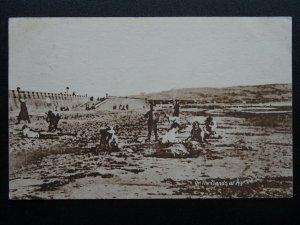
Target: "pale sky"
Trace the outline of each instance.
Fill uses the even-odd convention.
[[[201,17],[152,17],[122,18],[10,18],[9,23],[9,89],[16,89],[19,85],[23,90],[53,92],[64,92],[67,86],[78,94],[86,94],[96,96],[104,96],[106,92],[112,95],[127,95],[168,90],[175,88],[202,87],[219,87],[274,83],[292,83],[292,60],[291,55],[292,19],[288,17],[241,18],[237,17],[226,18],[222,17],[209,18]]]

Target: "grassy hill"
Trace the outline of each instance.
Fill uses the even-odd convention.
[[[282,102],[291,101],[292,97],[292,84],[266,84],[264,85],[242,86],[238,86],[219,88],[190,88],[174,89],[166,91],[159,92],[140,95],[135,95],[134,97],[151,99],[152,100],[171,100],[175,99],[188,101],[192,101],[200,103],[240,103],[245,102],[249,103],[278,102]]]

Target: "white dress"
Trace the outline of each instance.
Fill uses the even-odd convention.
[[[25,128],[23,131],[23,137],[34,138],[39,138],[39,133],[38,132],[30,131],[30,129],[29,128]]]
[[[163,144],[170,143],[175,143],[177,142],[176,135],[176,128],[172,128],[171,130],[166,133],[163,137],[162,142]]]

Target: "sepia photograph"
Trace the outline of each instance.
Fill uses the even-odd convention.
[[[41,17],[23,18],[9,18],[9,91],[8,95],[9,117],[9,199],[14,200],[84,199],[198,199],[266,198],[293,198],[292,67],[292,17],[72,17]]]

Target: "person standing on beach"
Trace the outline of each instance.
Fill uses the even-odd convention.
[[[51,132],[55,130],[55,115],[50,109],[47,114],[46,112],[47,117],[46,118],[46,122],[50,123],[49,124],[48,128],[48,132]]]
[[[175,101],[174,107],[174,111],[173,116],[175,117],[179,117],[179,109],[180,107],[178,101]]]
[[[150,141],[151,137],[152,129],[154,132],[156,142],[158,139],[157,128],[158,118],[159,120],[158,116],[154,113],[153,104],[151,101],[150,106],[150,110],[146,113],[144,117],[149,119],[147,120],[148,130],[148,137],[147,141]]]
[[[22,99],[19,99],[21,105],[20,106],[20,112],[17,118],[18,118],[18,122],[15,124],[19,124],[21,120],[28,121],[29,124],[30,122],[29,116],[26,104],[24,99],[20,98]]]

